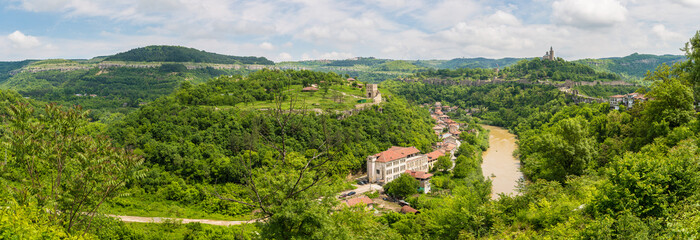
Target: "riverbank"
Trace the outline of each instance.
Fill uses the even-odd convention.
[[[517,183],[524,176],[520,170],[520,162],[513,156],[513,152],[517,149],[516,136],[512,134],[506,129],[498,127],[486,125],[481,126],[490,131],[489,142],[489,149],[483,153],[482,171],[484,176],[492,180],[492,190],[491,199],[497,199],[499,193],[513,195],[518,194],[517,189]]]

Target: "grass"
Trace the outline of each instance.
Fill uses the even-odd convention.
[[[251,213],[244,215],[234,216],[230,216],[217,213],[208,213],[196,207],[186,205],[175,201],[152,198],[134,197],[123,197],[116,198],[109,202],[105,203],[100,211],[106,214],[147,217],[187,218],[192,219],[206,219],[230,221],[244,221],[254,219],[254,217]]]
[[[126,223],[126,226],[139,236],[141,236],[145,239],[251,239],[259,230],[252,224],[248,224],[229,226],[220,226],[192,223],[185,224],[175,221],[168,221],[170,222],[158,223]]]
[[[300,85],[294,85],[286,93],[296,96],[299,102],[295,108],[318,109],[322,111],[342,110],[353,109],[358,104],[358,100],[364,99],[364,91],[347,85],[337,85],[330,87],[327,93],[322,90],[314,92],[301,92],[302,86]],[[249,103],[241,103],[234,106],[236,108],[244,110],[275,109],[277,104],[273,101],[256,101]],[[282,104],[283,109],[289,109],[289,101],[287,101]],[[232,108],[225,106],[216,106],[219,108]]]

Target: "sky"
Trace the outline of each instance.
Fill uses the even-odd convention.
[[[620,57],[635,53],[683,55],[680,49],[700,28],[700,0],[394,0],[263,0],[249,1],[227,0],[0,0],[0,61],[59,58],[74,59],[109,55],[148,45],[176,45],[229,55],[244,56],[263,56],[276,62],[321,59],[345,59],[357,56],[417,60],[480,57],[494,58],[542,56],[552,46],[557,56],[569,60],[587,58]]]

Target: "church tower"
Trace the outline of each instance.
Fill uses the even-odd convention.
[[[550,60],[554,60],[554,51],[552,46],[550,46],[550,50],[548,55],[549,59]]]

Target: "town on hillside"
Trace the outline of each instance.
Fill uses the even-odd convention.
[[[393,198],[381,192],[383,186],[397,179],[403,174],[407,174],[419,182],[418,192],[424,194],[431,193],[431,186],[430,179],[434,175],[430,173],[434,168],[439,157],[448,155],[453,164],[450,169],[454,168],[456,158],[455,153],[461,144],[460,139],[461,130],[469,126],[465,123],[458,123],[445,114],[460,109],[455,106],[443,106],[439,101],[430,107],[431,118],[435,121],[434,132],[440,141],[433,146],[433,151],[423,154],[415,146],[407,147],[393,146],[382,152],[367,156],[366,161],[366,167],[367,177],[358,181],[358,188],[351,191],[347,191],[340,194],[341,199],[348,198],[342,201],[347,206],[361,206],[373,209],[378,208],[394,210],[401,213],[419,213],[419,211],[411,207],[409,203],[399,199],[397,204],[392,202]],[[382,193],[373,199],[361,193],[378,190]],[[357,197],[350,197],[357,194]],[[473,129],[468,131],[477,131]]]

